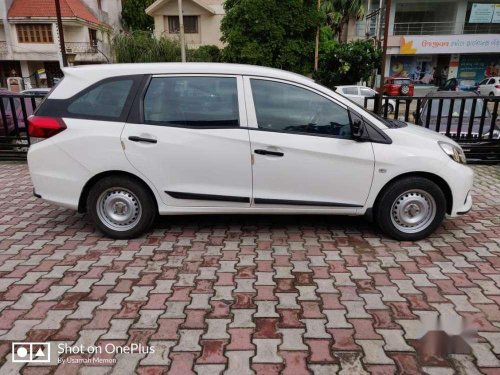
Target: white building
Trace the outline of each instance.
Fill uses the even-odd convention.
[[[5,87],[5,78],[13,75],[22,76],[26,86],[52,86],[54,77],[61,76],[60,66],[61,58],[54,0],[0,0],[0,16],[2,20],[0,27],[0,80],[1,86]],[[121,0],[60,0],[66,53],[70,64],[74,65],[92,63],[104,63],[111,59],[110,46],[110,38],[113,32],[120,30]]]
[[[189,47],[194,48],[204,45],[216,45],[222,48],[220,25],[225,13],[223,6],[224,0],[183,0],[183,17],[186,43]],[[154,34],[158,37],[164,36],[173,39],[177,39],[179,31],[178,0],[157,0],[146,9],[146,13],[154,18]]]

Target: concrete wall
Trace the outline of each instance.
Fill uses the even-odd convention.
[[[191,47],[197,47],[203,45],[216,45],[220,47],[224,44],[220,41],[221,35],[220,28],[220,24],[224,14],[214,14],[199,6],[195,3],[188,0],[184,0],[183,5],[183,12],[184,16],[198,16],[198,34],[185,34],[186,38],[186,43]],[[154,33],[157,37],[164,36],[173,39],[178,39],[178,34],[169,34],[168,25],[168,16],[178,16],[178,10],[177,1],[171,1],[155,11],[154,14],[155,28]]]

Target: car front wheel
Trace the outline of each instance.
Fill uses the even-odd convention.
[[[87,200],[87,211],[98,228],[108,237],[119,239],[125,239],[137,237],[149,229],[152,225],[156,216],[157,210],[154,198],[148,189],[140,182],[132,178],[124,176],[109,176],[100,180],[90,189]]]
[[[446,199],[444,194],[440,187],[432,181],[421,177],[408,177],[391,183],[388,187],[383,190],[377,202],[375,210],[375,219],[381,229],[387,234],[397,240],[407,240],[411,241],[423,239],[435,231],[445,217],[446,209]]]

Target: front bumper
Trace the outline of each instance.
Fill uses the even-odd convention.
[[[462,215],[466,214],[471,211],[472,205],[472,197],[470,191],[467,195],[467,196],[462,208],[457,211],[457,215]]]

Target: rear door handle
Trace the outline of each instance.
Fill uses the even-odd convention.
[[[283,157],[284,155],[284,153],[280,152],[266,150],[260,149],[256,149],[255,151],[254,149],[254,153],[260,155],[274,156],[279,157]]]
[[[157,142],[157,140],[156,139],[140,137],[138,136],[130,136],[127,138],[131,141],[136,142],[143,142],[156,144]]]

